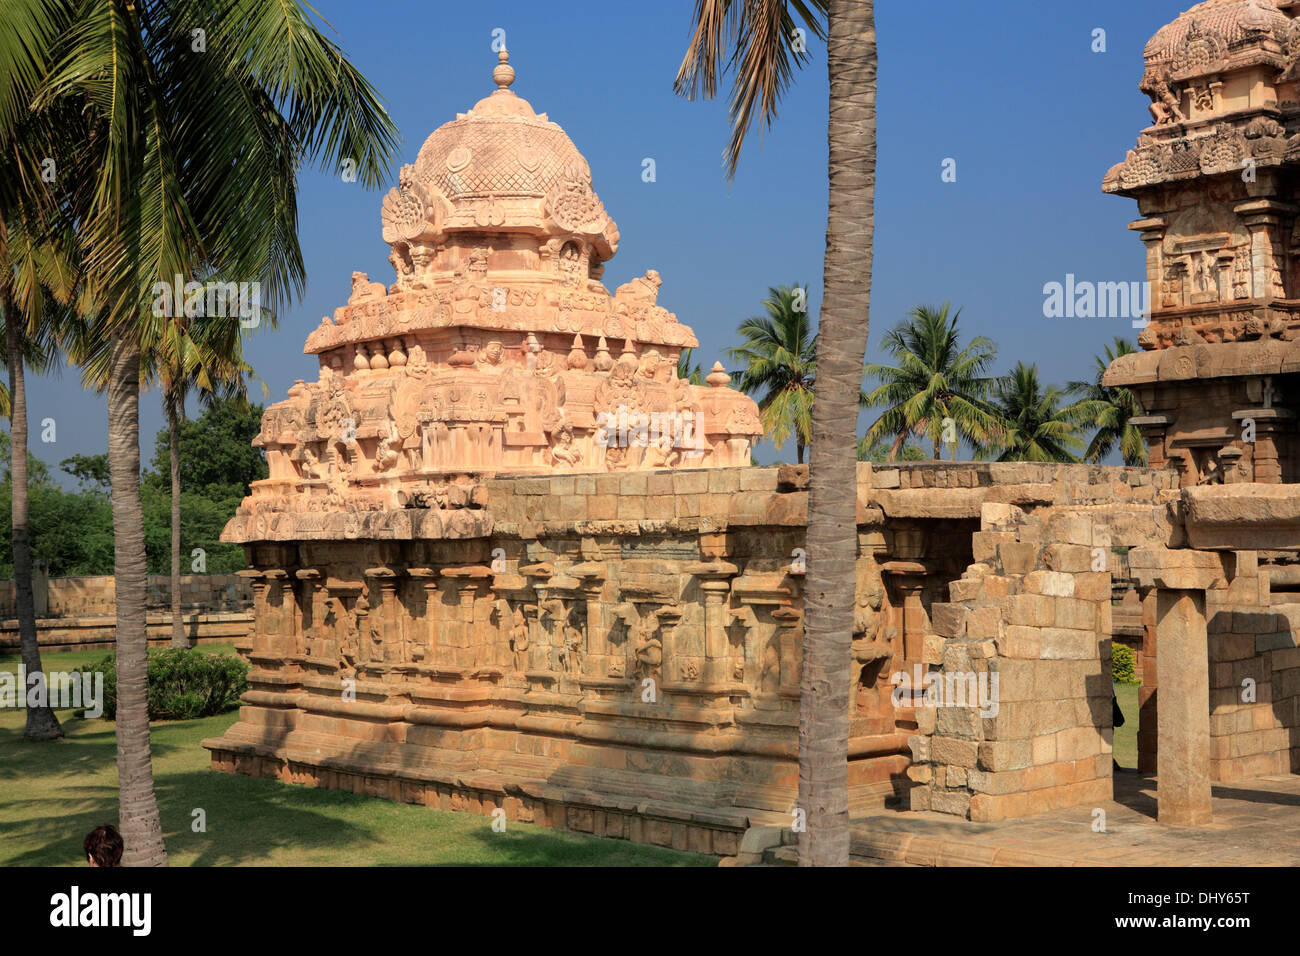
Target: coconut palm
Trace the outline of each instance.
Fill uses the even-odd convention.
[[[865,434],[869,444],[888,437],[894,441],[887,460],[894,460],[909,437],[929,438],[936,460],[943,445],[949,445],[954,460],[961,440],[977,446],[989,441],[999,426],[987,396],[994,381],[986,374],[996,355],[996,345],[985,337],[976,337],[963,347],[958,326],[961,309],[951,315],[949,302],[940,307],[918,306],[908,312],[909,318],[892,329],[883,340],[883,350],[895,360],[895,365],[868,364],[866,374],[881,383],[863,397],[866,407],[884,408]]]
[[[180,427],[184,417],[186,401],[190,392],[197,389],[203,403],[209,404],[223,396],[237,395],[246,396],[245,374],[252,370],[242,358],[242,341],[238,315],[206,317],[192,326],[179,325],[165,354],[158,373],[162,386],[163,405],[168,424],[169,438],[171,517],[171,550],[170,573],[172,630],[171,646],[181,648],[189,647],[181,612],[181,528]]]
[[[304,288],[305,273],[297,235],[297,169],[314,160],[336,175],[349,168],[366,187],[380,184],[396,147],[396,131],[373,88],[323,32],[301,0],[103,0],[94,4],[67,0],[10,0],[8,6],[29,9],[63,2],[71,22],[56,36],[35,102],[37,108],[72,102],[82,106],[92,130],[84,163],[96,177],[76,215],[84,245],[86,277],[101,305],[86,342],[106,350],[117,608],[117,738],[121,820],[127,866],[165,864],[166,856],[153,786],[146,700],[145,555],[139,481],[139,393],[142,360],[162,344],[171,321],[154,307],[153,284],[201,274],[260,283],[263,303],[282,304]],[[203,50],[196,50],[195,24],[202,24]]]
[[[80,165],[86,130],[76,103],[45,110],[31,109],[32,96],[49,65],[48,48],[68,23],[66,5],[54,2],[6,5],[4,31],[0,31],[0,312],[5,325],[4,348],[9,380],[0,402],[11,425],[11,526],[21,658],[29,677],[43,674],[36,628],[30,540],[28,478],[28,431],[25,383],[26,366],[44,371],[58,362],[57,338],[66,333],[77,286],[72,239],[66,205]],[[61,727],[51,707],[27,707],[25,736],[36,740],[62,737]],[[59,157],[64,166],[60,171],[53,157]]]
[[[1128,388],[1102,385],[1102,380],[1108,366],[1118,357],[1139,351],[1134,345],[1122,337],[1114,337],[1113,344],[1104,346],[1104,355],[1094,356],[1094,375],[1090,381],[1072,381],[1067,386],[1068,393],[1080,395],[1091,404],[1095,414],[1089,424],[1097,428],[1083,456],[1085,461],[1096,463],[1103,461],[1117,446],[1125,466],[1144,466],[1147,462],[1147,452],[1140,430],[1130,420],[1142,413],[1136,395]]]
[[[36,625],[30,538],[28,472],[28,429],[24,367],[46,372],[57,364],[58,350],[55,340],[62,318],[56,314],[74,300],[76,282],[69,256],[69,237],[42,229],[40,222],[23,221],[36,210],[21,205],[9,222],[0,224],[0,310],[4,324],[4,349],[8,372],[8,387],[3,393],[0,410],[10,419],[11,471],[11,526],[16,604],[19,626],[21,658],[28,678],[44,682]],[[61,725],[48,701],[27,706],[25,716],[25,737],[35,740],[59,739],[64,735]]]
[[[721,74],[734,70],[730,107],[732,130],[725,161],[733,176],[748,130],[769,125],[796,66],[808,63],[807,36],[826,38],[829,85],[828,166],[829,196],[821,313],[816,354],[817,400],[813,407],[799,734],[799,808],[807,824],[799,835],[799,865],[847,865],[849,856],[849,820],[847,787],[851,645],[855,600],[857,419],[868,327],[872,266],[876,161],[876,92],[877,58],[873,0],[696,0],[693,37],[675,82],[679,94],[714,96]]]
[[[1018,362],[1011,372],[996,381],[993,391],[994,404],[1001,423],[993,443],[980,453],[980,457],[1001,461],[1078,463],[1077,453],[1085,446],[1079,432],[1095,415],[1095,409],[1086,401],[1062,405],[1068,392],[1055,386],[1042,386],[1036,365]]]
[[[771,287],[763,304],[766,314],[745,319],[737,330],[744,344],[727,350],[727,355],[741,366],[732,383],[742,391],[757,398],[765,437],[779,447],[793,435],[796,444],[797,462],[803,463],[805,448],[811,443],[813,394],[816,363],[816,339],[805,303],[806,292],[801,285]]]
[[[181,525],[181,508],[179,436],[189,394],[197,390],[202,403],[208,404],[223,396],[246,395],[245,375],[253,370],[242,358],[241,318],[232,311],[227,314],[192,318],[182,314],[170,317],[170,323],[157,347],[142,355],[141,378],[145,384],[159,388],[168,425],[171,487],[171,553],[170,572],[172,629],[171,646],[181,648],[189,647],[181,611]],[[91,348],[89,354],[77,354],[83,369],[83,384],[102,392],[107,386],[111,371],[107,350]]]

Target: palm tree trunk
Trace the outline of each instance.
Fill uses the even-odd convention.
[[[796,442],[797,454],[797,464],[804,464],[805,445],[801,442]]]
[[[168,419],[171,484],[171,559],[170,572],[172,629],[171,646],[175,648],[189,648],[189,642],[186,636],[181,607],[181,532],[179,434],[179,401],[175,388],[169,387],[164,397],[164,403]]]
[[[34,676],[44,682],[35,613],[29,533],[28,454],[27,412],[25,398],[25,374],[22,357],[22,340],[13,303],[6,291],[1,302],[5,327],[11,409],[11,469],[12,483],[11,522],[15,588],[20,640],[21,661],[29,683]],[[25,737],[34,740],[48,740],[64,737],[64,732],[52,708],[46,705],[26,708]],[[25,688],[19,687],[19,694],[25,693]]]
[[[108,392],[109,446],[115,550],[117,704],[116,725],[120,829],[125,842],[123,866],[156,866],[168,863],[152,775],[150,732],[147,703],[146,559],[140,489],[139,420],[139,347],[123,336],[114,336]]]
[[[799,864],[804,867],[849,864],[849,820],[847,782],[851,648],[854,615],[857,545],[856,508],[856,444],[858,400],[862,384],[871,283],[876,165],[876,45],[873,0],[829,0],[828,70],[830,83],[829,142],[829,198],[824,269],[824,296],[818,335],[816,399],[813,404],[803,654],[799,724],[799,807],[806,815],[806,826],[799,836]]]

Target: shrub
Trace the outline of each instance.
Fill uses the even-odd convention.
[[[196,649],[168,649],[149,651],[147,669],[148,714],[150,720],[184,720],[215,715],[236,706],[239,698],[248,688],[248,665],[237,657],[204,653]],[[80,670],[104,673],[104,717],[113,721],[116,715],[117,697],[115,656],[109,655],[99,662],[83,666]]]
[[[1126,684],[1140,684],[1135,672],[1135,655],[1133,650],[1125,644],[1114,643],[1112,647],[1112,673],[1114,682]]]

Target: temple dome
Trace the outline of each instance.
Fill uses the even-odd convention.
[[[576,179],[591,187],[590,167],[563,129],[544,114],[536,114],[529,103],[509,89],[515,75],[503,48],[493,76],[499,88],[476,104],[470,111],[436,129],[422,145],[414,165],[416,178],[435,186],[453,205],[461,200],[480,199],[545,198],[563,178]]]
[[[1147,44],[1144,53],[1147,62],[1169,60],[1184,41],[1202,38],[1226,51],[1236,48],[1250,41],[1271,36],[1277,42],[1284,42],[1291,20],[1270,0],[1206,0],[1189,9],[1172,22],[1159,30]]]

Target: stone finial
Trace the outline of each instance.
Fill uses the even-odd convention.
[[[726,373],[720,361],[714,363],[714,365],[706,378],[706,382],[713,387],[718,388],[727,386],[731,380],[730,376]]]
[[[577,370],[585,370],[588,364],[588,360],[580,333],[575,335],[571,350],[567,359],[567,363],[569,368]]]
[[[508,52],[504,47],[498,53],[499,62],[493,72],[493,78],[500,91],[507,91],[514,81],[516,74],[514,69],[509,65]]]

